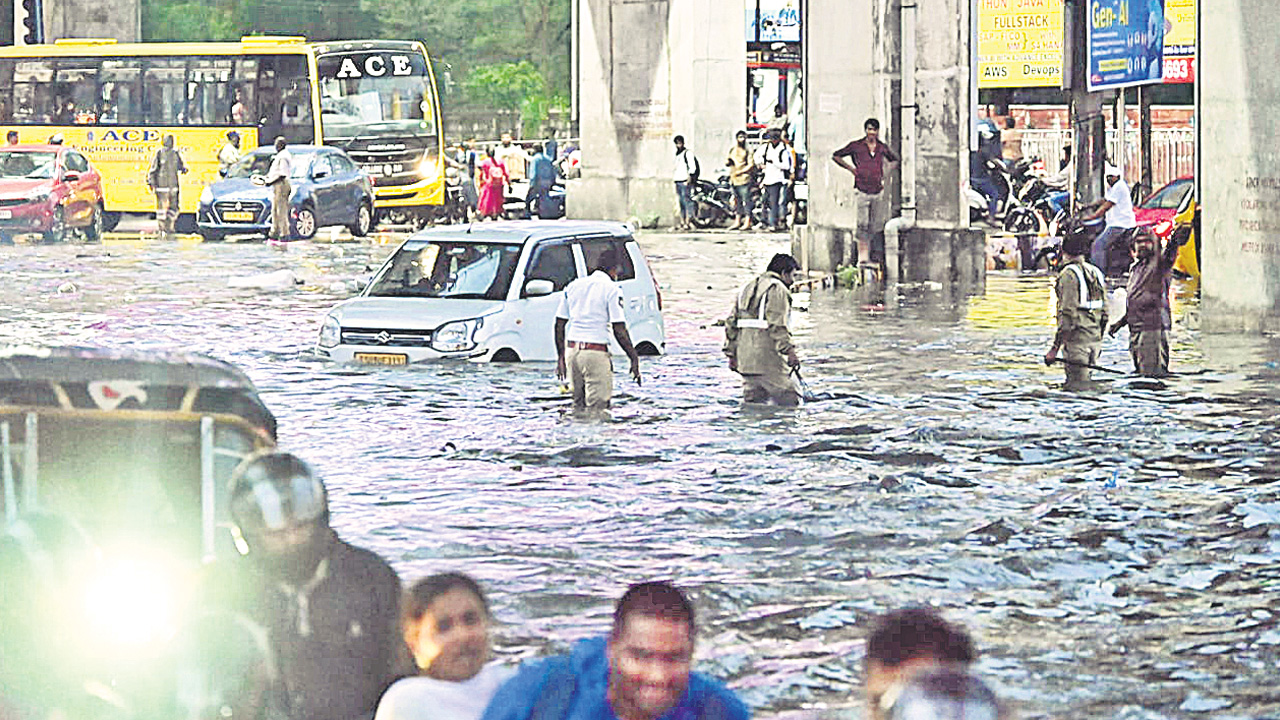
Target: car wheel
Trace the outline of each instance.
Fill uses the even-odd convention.
[[[104,214],[100,206],[94,206],[89,224],[84,229],[84,233],[86,241],[91,242],[98,242],[102,239],[104,221],[103,216]]]
[[[354,237],[363,237],[367,236],[373,224],[373,220],[372,209],[368,203],[362,201],[358,208],[355,222],[348,229]]]
[[[66,229],[64,217],[64,210],[61,206],[57,206],[54,210],[50,226],[43,234],[43,239],[45,243],[57,243],[62,242],[65,238]]]
[[[224,239],[224,234],[218,231],[206,230],[198,230],[199,233],[203,241],[203,242],[212,243],[222,242]]]
[[[317,230],[317,222],[315,213],[313,208],[309,207],[303,207],[298,210],[295,222],[295,236],[301,239],[309,239],[313,238]]]
[[[102,221],[103,231],[108,232],[114,231],[118,225],[122,217],[122,213],[116,212],[102,212]]]

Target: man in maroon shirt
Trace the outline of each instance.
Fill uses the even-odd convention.
[[[832,160],[853,174],[855,179],[854,188],[856,222],[855,237],[857,241],[857,262],[861,264],[870,263],[870,243],[873,236],[883,231],[888,212],[888,202],[883,193],[883,182],[885,163],[897,163],[898,158],[889,147],[878,141],[880,122],[875,118],[870,118],[864,123],[865,137],[849,143],[833,153]],[[853,259],[846,247],[845,264],[852,264]]]

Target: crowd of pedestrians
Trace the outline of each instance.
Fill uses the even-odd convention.
[[[211,610],[258,628],[262,653],[246,655],[236,674],[221,663],[216,680],[240,691],[233,694],[208,685],[199,697],[222,705],[214,708],[185,708],[194,715],[293,720],[677,720],[748,720],[751,710],[720,680],[692,670],[700,629],[693,603],[685,592],[667,581],[640,582],[629,587],[617,602],[607,634],[578,641],[566,654],[529,660],[517,667],[493,659],[492,616],[486,593],[474,579],[462,573],[439,573],[416,581],[402,597],[397,573],[377,555],[342,541],[330,527],[326,486],[307,464],[293,455],[269,450],[244,460],[233,477],[230,497],[235,536],[242,555],[238,562],[214,564],[202,597]],[[968,671],[977,654],[970,636],[931,610],[913,607],[883,615],[867,635],[863,691],[869,719],[958,717],[997,718],[1000,706],[992,692]],[[966,708],[964,715],[938,714],[958,704]]]

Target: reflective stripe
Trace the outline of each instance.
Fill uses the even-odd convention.
[[[1079,286],[1079,299],[1077,307],[1081,309],[1092,310],[1102,309],[1105,305],[1105,287],[1100,270],[1090,265],[1089,269],[1091,275],[1099,276],[1099,284],[1104,286],[1104,297],[1097,300],[1089,300],[1089,289],[1085,277],[1085,272],[1079,263],[1072,263],[1067,266],[1077,278]]]
[[[737,327],[741,329],[761,329],[763,330],[768,328],[768,324],[765,320],[749,319],[737,319],[736,322]]]

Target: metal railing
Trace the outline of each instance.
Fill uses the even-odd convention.
[[[1195,131],[1191,128],[1160,128],[1152,130],[1152,176],[1153,190],[1179,177],[1190,176],[1194,174],[1195,142]],[[1051,172],[1058,168],[1064,156],[1063,147],[1071,144],[1072,131],[1067,129],[1022,130],[1022,150],[1024,157],[1040,157]],[[1139,146],[1139,132],[1135,129],[1127,129],[1125,133],[1125,178],[1131,185],[1140,180],[1141,170]],[[1115,158],[1119,156],[1119,133],[1109,128],[1107,134],[1108,157]]]

